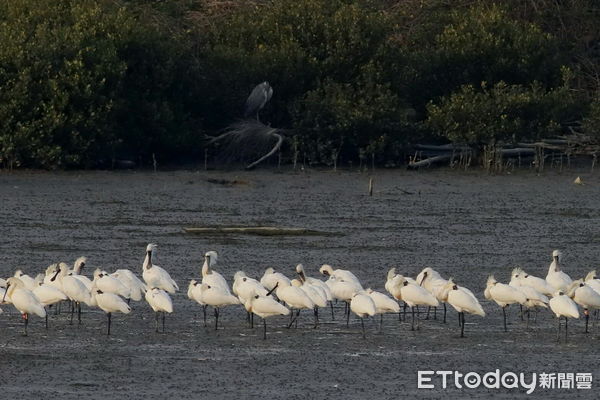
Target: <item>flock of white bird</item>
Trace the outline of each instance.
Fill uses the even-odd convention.
[[[319,271],[327,280],[308,277],[302,265],[296,265],[296,279],[291,279],[271,268],[267,268],[260,280],[253,279],[241,271],[236,272],[231,290],[226,279],[214,269],[217,263],[217,253],[211,250],[205,254],[201,279],[189,282],[187,296],[202,307],[206,325],[206,309],[210,306],[214,308],[215,326],[217,330],[220,309],[228,306],[241,305],[247,310],[248,322],[253,326],[254,314],[263,319],[263,339],[267,335],[266,319],[278,315],[290,316],[288,328],[297,323],[301,310],[311,310],[314,314],[314,328],[319,325],[319,309],[331,308],[331,315],[334,319],[333,302],[344,302],[347,325],[351,312],[360,318],[363,338],[365,335],[364,318],[380,315],[381,324],[384,313],[395,313],[406,318],[406,309],[410,306],[412,314],[411,330],[418,328],[420,306],[427,306],[427,320],[432,307],[435,319],[438,306],[443,305],[446,323],[446,304],[457,310],[461,336],[464,337],[465,313],[485,317],[485,312],[473,292],[449,279],[445,279],[432,268],[424,268],[415,279],[397,274],[395,268],[389,270],[384,289],[391,295],[365,288],[352,272],[323,265]],[[67,301],[71,304],[70,317],[71,324],[76,313],[81,324],[81,304],[99,308],[107,314],[107,334],[110,334],[112,313],[131,313],[130,301],[141,301],[143,297],[156,314],[156,331],[159,332],[159,319],[162,315],[162,330],[165,331],[165,314],[173,312],[173,303],[170,296],[180,289],[165,269],[153,264],[157,246],[149,243],[142,268],[142,281],[130,270],[120,269],[110,274],[97,268],[91,280],[81,273],[86,261],[85,257],[77,258],[72,269],[62,262],[50,265],[44,273],[33,278],[20,270],[6,280],[0,279],[0,303],[13,305],[22,315],[25,336],[31,314],[44,318],[48,329],[47,308]],[[558,336],[560,340],[561,318],[565,318],[565,336],[566,340],[568,318],[580,318],[579,306],[583,309],[588,333],[589,311],[600,309],[600,281],[593,270],[583,279],[573,280],[560,268],[561,252],[554,250],[546,279],[533,276],[518,268],[513,269],[509,284],[500,283],[492,275],[488,278],[484,296],[502,307],[506,331],[506,307],[512,304],[520,304],[521,318],[526,314],[529,322],[529,311],[549,307],[558,319]],[[405,305],[402,314],[399,301]]]

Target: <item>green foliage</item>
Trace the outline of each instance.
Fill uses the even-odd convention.
[[[459,7],[450,10],[444,9],[434,9],[432,19],[442,19],[442,24],[437,27],[431,27],[414,35],[408,47],[411,61],[407,70],[407,78],[411,99],[419,110],[432,99],[452,92],[462,85],[478,86],[483,82],[495,83],[503,81],[509,84],[529,84],[535,80],[546,87],[560,83],[560,71],[561,63],[557,56],[556,42],[551,35],[543,31],[533,23],[513,19],[504,8],[495,4],[488,5],[482,4],[467,8]],[[437,4],[433,1],[428,3]]]
[[[444,98],[437,104],[431,103],[427,106],[429,115],[426,123],[430,128],[454,142],[485,144],[498,142],[513,143],[523,140],[537,139],[560,133],[562,121],[574,114],[575,100],[566,86],[547,91],[535,81],[531,86],[509,85],[502,81],[489,88],[484,82],[478,91],[473,85],[462,86],[459,90]]]

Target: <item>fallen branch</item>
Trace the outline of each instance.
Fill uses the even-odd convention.
[[[328,232],[313,230],[302,228],[290,228],[274,227],[257,226],[253,227],[185,227],[183,228],[186,233],[211,235],[212,234],[246,234],[264,236],[324,236],[341,235],[338,233]]]

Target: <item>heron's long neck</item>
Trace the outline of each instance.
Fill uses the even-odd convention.
[[[150,269],[152,266],[152,252],[150,251],[148,251],[144,260],[143,267],[144,268]]]

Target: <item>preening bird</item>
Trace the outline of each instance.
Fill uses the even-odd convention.
[[[582,279],[580,279],[573,282],[570,287],[567,294],[572,299],[584,309],[585,321],[586,319],[585,333],[588,333],[589,311],[591,309],[600,309],[600,294],[591,287],[586,284]]]
[[[308,309],[312,310],[314,307],[314,303],[306,293],[300,288],[292,285],[285,280],[279,280],[276,285],[275,291],[277,298],[285,302],[290,309],[297,310],[295,316],[291,321],[288,327],[289,329],[294,322],[297,322],[301,309]]]
[[[376,308],[376,314],[380,314],[380,331],[382,328],[383,318],[383,314],[388,312],[393,313],[400,313],[400,305],[395,300],[380,292],[372,290],[371,288],[366,289],[366,293],[370,296],[374,303]]]
[[[376,306],[372,298],[366,293],[366,292],[362,291],[354,294],[350,302],[350,310],[356,314],[360,318],[361,322],[362,331],[363,339],[366,339],[363,317],[374,316],[376,313]]]
[[[437,307],[439,304],[438,300],[430,293],[427,290],[415,283],[411,283],[401,275],[397,275],[394,279],[392,286],[396,299],[404,301],[407,305],[411,307],[412,315],[412,321],[411,330],[415,330],[415,307],[422,305],[434,307]]]
[[[268,290],[272,290],[280,280],[281,281],[289,285],[291,284],[291,280],[283,274],[279,272],[275,272],[274,268],[269,267],[265,271],[260,281],[261,285],[262,285]]]
[[[507,331],[506,308],[511,304],[518,304],[523,305],[527,302],[527,298],[521,290],[512,286],[498,282],[493,275],[489,275],[484,293],[485,298],[493,301],[501,307],[503,312],[504,329],[505,333]]]
[[[213,270],[212,267],[216,265],[218,255],[216,251],[209,251],[204,255],[205,260],[201,271],[202,275],[202,282],[212,287],[219,287],[228,293],[230,292],[229,286],[227,282],[223,276],[218,272]]]
[[[81,281],[86,287],[90,292],[92,287],[92,283],[90,279],[83,275],[81,273],[87,262],[87,258],[82,256],[77,259],[74,263],[74,268],[68,272],[68,275],[72,276]]]
[[[6,281],[6,290],[3,296],[2,303],[6,297],[9,297],[13,305],[22,315],[24,323],[24,335],[27,336],[27,328],[30,314],[34,314],[42,318],[45,318],[46,314],[45,308],[33,292],[26,288],[24,283],[19,278],[11,277]]]
[[[131,308],[129,306],[122,298],[117,295],[113,293],[105,293],[98,289],[94,282],[92,289],[92,302],[101,309],[107,314],[107,335],[110,335],[111,329],[111,321],[112,313],[116,312],[120,312],[125,314],[129,314],[131,312]]]
[[[266,104],[271,98],[273,94],[273,90],[269,83],[266,81],[255,86],[251,93],[246,101],[244,114],[244,118],[247,118],[254,115],[259,122],[259,111],[264,108]]]
[[[534,289],[538,292],[546,296],[551,296],[555,290],[552,286],[549,285],[547,281],[541,278],[533,276],[529,274],[522,269],[517,267],[513,269],[511,276],[511,281],[510,286],[516,286],[521,287],[526,286],[530,287]]]
[[[119,269],[109,275],[118,279],[129,291],[129,296],[127,300],[141,301],[142,295],[146,292],[147,288],[145,284],[131,271],[127,269]]]
[[[267,296],[256,293],[253,293],[245,306],[249,311],[263,319],[263,324],[264,328],[263,335],[263,339],[266,339],[266,318],[278,315],[290,315],[290,310],[273,299],[272,296]]]
[[[163,334],[165,331],[165,313],[173,313],[173,304],[171,299],[167,292],[162,289],[156,288],[152,288],[147,290],[145,294],[145,298],[148,303],[151,307],[155,313],[156,317],[156,332],[159,332],[159,314],[162,314],[162,328]]]
[[[568,318],[572,318],[579,319],[579,312],[576,304],[571,298],[561,291],[557,291],[554,296],[549,302],[550,309],[554,312],[558,320],[558,329],[557,340],[560,340],[561,320],[560,322],[561,317],[565,317],[565,341],[567,340],[568,330]]]
[[[485,313],[479,302],[472,293],[468,289],[459,286],[455,284],[451,277],[447,282],[442,294],[442,299],[453,307],[459,314],[459,318],[461,330],[461,337],[464,337],[464,331],[465,321],[464,314],[465,312],[483,317],[485,316]]]
[[[34,278],[26,274],[20,269],[19,269],[15,271],[14,277],[20,279],[23,284],[25,288],[31,291],[35,288],[35,283]]]
[[[225,306],[238,304],[240,303],[237,297],[233,296],[229,291],[219,286],[215,286],[213,287],[205,283],[201,283],[201,300],[204,304],[212,306],[214,308],[215,322],[215,331],[218,327],[219,310]]]

